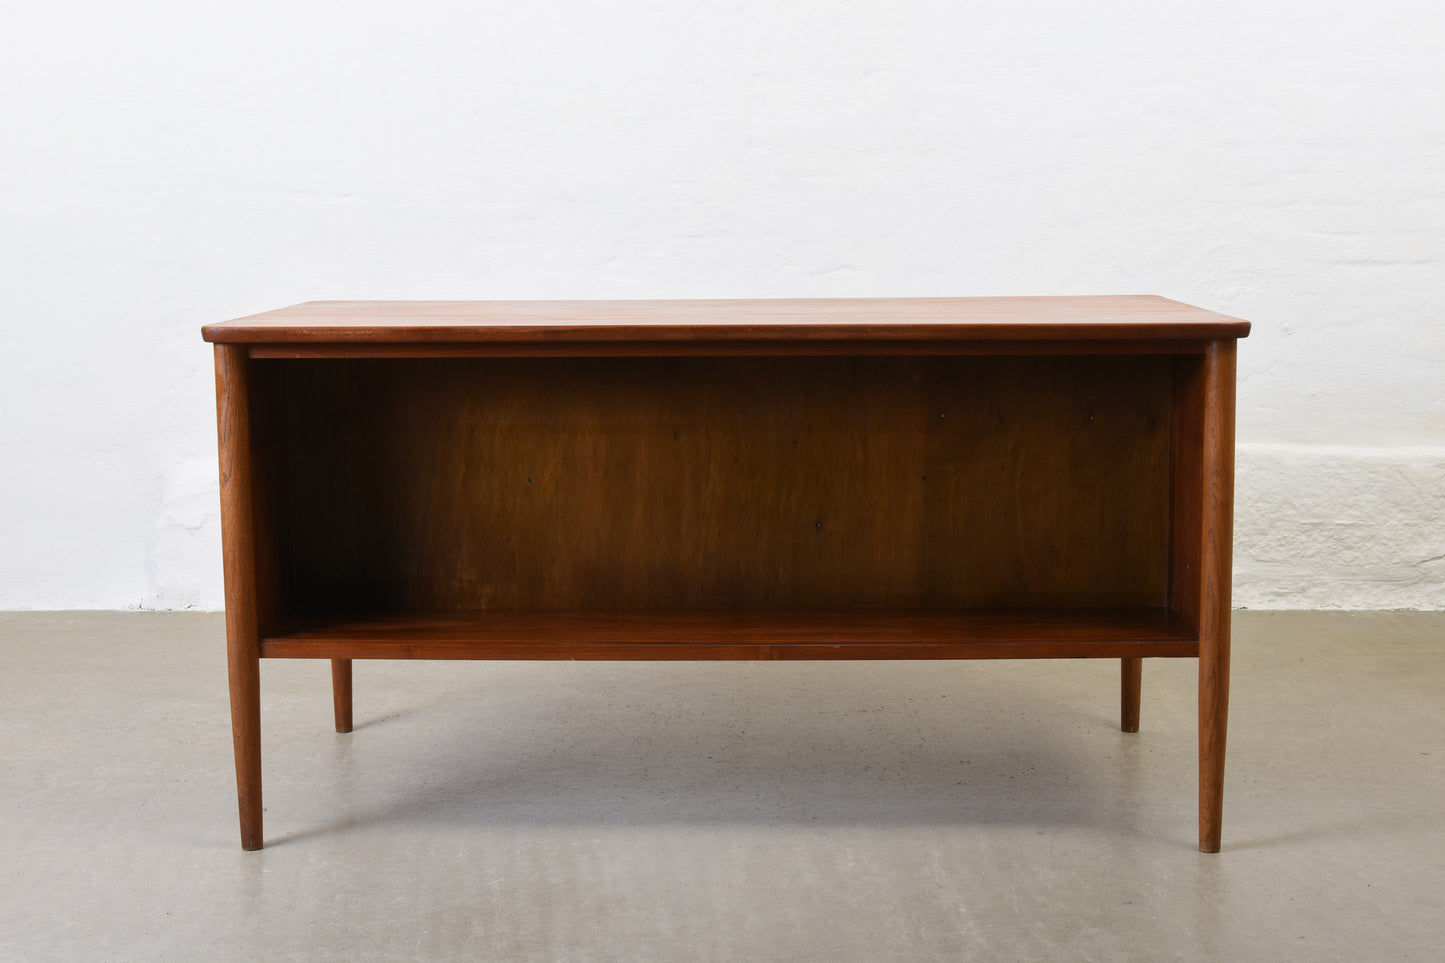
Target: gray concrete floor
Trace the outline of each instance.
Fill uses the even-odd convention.
[[[485,960],[1442,960],[1445,944],[1445,613],[1243,613],[1237,614],[1224,853],[1209,857],[1195,851],[1194,662],[1146,662],[1142,732],[1117,731],[1117,662],[869,663],[357,663],[357,731],[333,733],[326,662],[263,662],[267,850],[245,854],[238,847],[220,616],[210,614],[0,613],[0,956],[7,960],[454,959]]]

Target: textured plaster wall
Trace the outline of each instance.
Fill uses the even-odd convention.
[[[1159,293],[1254,320],[1256,334],[1242,345],[1236,601],[1255,607],[1445,607],[1445,58],[1445,9],[1432,2],[1007,3],[641,2],[583,3],[45,2],[7,4],[0,54],[0,608],[219,606],[220,590],[211,364],[198,325],[311,298],[683,297]]]
[[[1301,446],[1246,443],[1238,447],[1235,558],[1235,605],[1253,608],[1445,608],[1445,447],[1370,448],[1342,446]]]

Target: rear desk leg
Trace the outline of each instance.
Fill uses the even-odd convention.
[[[352,660],[348,659],[331,659],[335,728],[338,733],[350,733],[353,728],[352,689]]]
[[[256,558],[253,522],[253,495],[247,359],[243,345],[216,344],[215,348],[228,669],[241,841],[243,850],[260,850],[263,844],[262,815],[259,675],[259,643],[256,584]]]
[[[1139,657],[1126,657],[1121,660],[1121,731],[1133,733],[1139,732],[1143,658]]]
[[[1232,563],[1236,344],[1230,340],[1210,343],[1204,359],[1203,382],[1204,400],[1202,577],[1199,622],[1199,850],[1211,853],[1220,851],[1229,681]]]

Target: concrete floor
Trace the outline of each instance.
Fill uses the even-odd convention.
[[[1209,857],[1195,851],[1194,662],[1146,662],[1142,732],[1118,732],[1115,661],[953,663],[357,663],[357,731],[333,733],[326,662],[263,663],[267,850],[244,854],[238,845],[220,616],[210,614],[0,613],[0,957],[6,960],[457,959],[480,960],[1442,960],[1445,951],[1445,613],[1244,613],[1237,614],[1224,853]]]

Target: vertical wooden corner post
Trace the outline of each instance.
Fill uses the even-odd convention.
[[[248,362],[245,345],[215,344],[225,605],[229,686],[242,849],[259,850],[263,846],[259,682],[259,638],[255,543],[253,519],[253,467],[251,458]]]
[[[1235,423],[1236,341],[1210,341],[1203,360],[1202,536],[1198,623],[1199,637],[1199,849],[1211,854],[1220,851],[1229,683]]]

